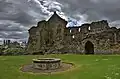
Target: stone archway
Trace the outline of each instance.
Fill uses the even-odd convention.
[[[94,46],[92,42],[88,41],[85,43],[85,54],[94,54]]]

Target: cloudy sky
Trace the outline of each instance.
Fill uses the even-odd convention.
[[[68,21],[69,21],[69,26],[76,25],[80,25],[84,23],[89,22],[101,20],[108,20],[111,26],[119,27],[120,25],[120,0],[0,0],[0,40],[4,39],[21,40],[27,40],[28,36],[28,32],[27,30],[34,25],[36,25],[38,21],[48,19],[53,13],[55,11],[63,18]]]

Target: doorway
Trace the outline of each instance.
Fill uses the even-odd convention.
[[[85,54],[94,54],[94,46],[92,42],[88,41],[85,43]]]

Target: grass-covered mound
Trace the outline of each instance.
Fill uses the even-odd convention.
[[[0,79],[120,79],[120,65],[119,60],[120,62],[120,56],[116,55],[103,55],[105,56],[98,55],[94,56],[86,55],[87,56],[83,55],[50,55],[46,56],[0,56]],[[75,64],[76,67],[73,68],[68,71],[58,73],[50,74],[41,74],[25,73],[20,71],[20,67],[23,65],[31,63],[33,58],[37,58],[39,57],[59,57],[63,60],[61,61],[70,62],[71,62]]]

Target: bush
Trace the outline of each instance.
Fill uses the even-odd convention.
[[[0,48],[0,55],[2,55],[4,50],[6,50],[4,48]]]
[[[23,55],[25,53],[25,49],[21,48],[8,48],[3,51],[3,55]]]

